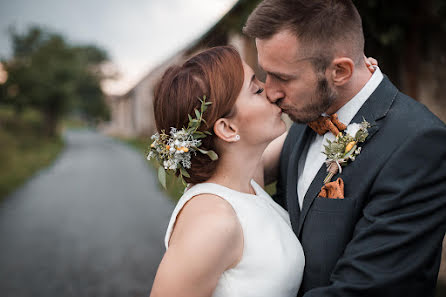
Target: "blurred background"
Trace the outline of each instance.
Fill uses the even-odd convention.
[[[248,15],[260,1],[256,0],[137,0],[125,2],[116,0],[40,1],[18,0],[12,1],[0,0],[0,296],[148,296],[159,263],[164,252],[164,234],[176,200],[181,195],[182,185],[173,178],[169,179],[169,192],[159,188],[153,164],[145,161],[145,154],[155,129],[152,102],[153,86],[165,69],[173,63],[180,63],[199,50],[208,47],[227,44],[235,45],[244,59],[259,73],[255,43],[240,33]],[[362,17],[366,44],[366,55],[376,58],[382,71],[405,93],[424,104],[442,120],[446,119],[446,0],[355,0]],[[437,297],[446,295],[446,255],[445,251],[437,288]]]

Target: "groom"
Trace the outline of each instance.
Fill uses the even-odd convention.
[[[372,75],[363,61],[364,40],[360,15],[350,0],[263,0],[251,14],[243,30],[249,36],[255,38],[260,66],[267,73],[265,85],[268,99],[283,109],[294,122],[288,133],[281,155],[276,201],[288,210],[294,232],[301,241],[307,259],[299,296],[311,297],[420,296],[434,296],[441,255],[442,242],[446,227],[446,126],[421,104],[400,92],[378,68]],[[327,175],[324,151],[327,140],[335,141],[333,132],[315,129],[315,119],[326,123],[330,119],[334,121],[328,125],[343,130],[342,124],[353,126],[365,119],[370,125],[365,142],[357,143],[361,148],[360,153],[339,170],[325,186],[323,181]]]

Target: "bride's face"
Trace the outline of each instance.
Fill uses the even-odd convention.
[[[240,93],[236,101],[235,106],[236,112],[233,120],[238,129],[238,133],[245,143],[253,145],[267,143],[278,137],[286,131],[286,126],[281,118],[282,110],[276,105],[271,103],[267,98],[264,89],[264,84],[258,80],[250,66],[243,62],[244,74],[244,82]]]

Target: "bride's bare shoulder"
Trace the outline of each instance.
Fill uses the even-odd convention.
[[[177,218],[169,243],[169,247],[178,257],[192,261],[200,259],[200,263],[208,263],[202,267],[197,269],[202,271],[215,272],[220,273],[235,266],[240,260],[243,250],[243,232],[240,223],[234,210],[230,204],[225,200],[218,196],[210,194],[200,194],[189,200],[183,207]]]
[[[186,235],[189,242],[192,240],[200,241],[204,237],[208,237],[211,235],[206,233],[220,234],[222,241],[231,240],[237,237],[240,231],[240,224],[236,214],[230,203],[217,195],[209,194],[199,194],[188,201],[182,208],[177,217],[173,232],[170,241],[170,245],[175,244],[175,241],[182,241]]]

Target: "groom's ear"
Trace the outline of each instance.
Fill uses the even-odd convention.
[[[228,142],[234,142],[235,138],[237,134],[237,129],[235,126],[229,119],[225,118],[221,118],[216,121],[214,125],[214,129],[213,129],[216,136],[222,140]]]
[[[353,74],[354,68],[354,63],[351,59],[346,57],[341,57],[343,58],[337,58],[332,61],[332,64],[330,68],[330,73],[332,81],[335,86],[342,86],[348,82],[351,78]]]

